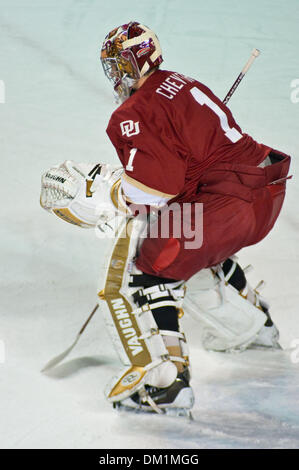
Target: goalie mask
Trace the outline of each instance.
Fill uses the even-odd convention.
[[[136,81],[142,77],[148,72],[162,63],[162,53],[158,39],[154,32],[145,26],[135,22],[130,23],[120,26],[109,33],[106,37],[103,44],[101,52],[101,60],[105,75],[113,84],[117,100],[123,102],[129,97],[132,89]]]

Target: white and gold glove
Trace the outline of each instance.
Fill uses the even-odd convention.
[[[104,233],[109,226],[108,222],[120,215],[123,217],[130,215],[126,205],[122,198],[120,177],[123,172],[123,168],[114,166],[108,164],[78,163],[68,160],[63,163],[55,166],[51,168],[42,175],[41,184],[41,192],[40,203],[43,208],[70,223],[82,227],[89,228],[98,226]]]

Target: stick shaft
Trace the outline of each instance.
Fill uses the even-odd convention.
[[[251,66],[254,60],[259,56],[260,52],[258,49],[254,49],[251,54],[250,58],[249,59],[243,68],[241,72],[230,89],[223,101],[224,104],[228,104],[227,103],[233,94],[243,78]]]
[[[63,352],[49,361],[43,368],[40,372],[44,372],[50,369],[51,369],[61,362],[65,357],[69,355],[69,353],[73,350],[82,334],[93,316],[97,310],[99,306],[97,303],[96,305],[83,325],[80,330],[75,340],[72,345]]]
[[[85,329],[87,325],[91,319],[98,308],[99,306],[97,303],[96,305],[92,311],[88,318],[82,327],[79,333],[79,335],[81,335]]]

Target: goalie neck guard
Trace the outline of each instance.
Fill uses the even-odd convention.
[[[113,83],[116,94],[117,100],[124,101],[129,97],[135,82],[154,68],[159,66],[163,62],[161,48],[158,39],[155,33],[147,27],[137,22],[132,21],[127,24],[118,27],[111,31],[106,37],[102,46],[101,55],[101,60],[105,74],[109,80]]]

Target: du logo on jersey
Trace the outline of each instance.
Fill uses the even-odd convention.
[[[131,136],[139,134],[140,130],[139,126],[139,122],[133,122],[132,120],[128,120],[120,123],[120,125],[123,137],[124,135],[131,138]]]

